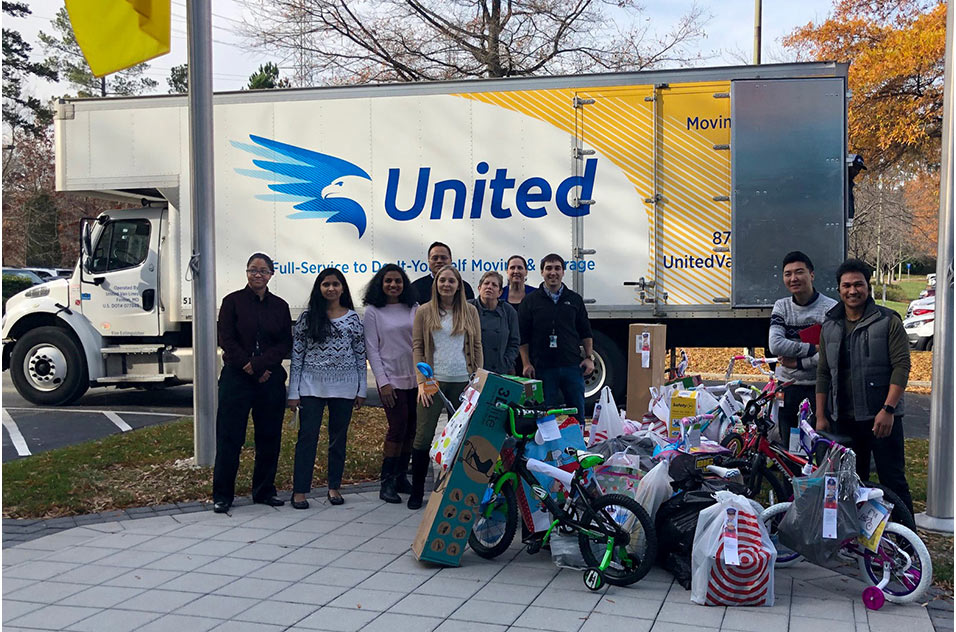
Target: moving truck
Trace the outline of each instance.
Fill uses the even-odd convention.
[[[519,253],[529,260],[529,284],[540,284],[539,260],[552,251],[567,259],[566,283],[585,298],[594,331],[597,370],[588,383],[589,395],[610,383],[620,396],[624,387],[627,327],[630,322],[667,322],[669,346],[764,346],[772,302],[784,293],[779,262],[788,250],[802,249],[815,260],[818,288],[835,295],[832,273],[845,255],[848,193],[846,133],[847,66],[834,62],[587,75],[223,93],[214,95],[217,300],[245,284],[245,259],[256,250],[271,254],[278,265],[270,289],[290,302],[294,318],[305,308],[316,273],[328,265],[342,269],[356,297],[384,262],[398,262],[413,280],[427,273],[426,250],[435,239],[450,244],[455,264],[473,286],[485,270],[505,271],[508,256]],[[83,224],[83,253],[71,278],[44,284],[11,298],[2,324],[3,361],[21,395],[38,404],[64,404],[81,396],[90,385],[164,386],[192,380],[191,217],[188,114],[186,96],[61,100],[55,117],[57,189],[130,202],[132,207],[103,214]]]

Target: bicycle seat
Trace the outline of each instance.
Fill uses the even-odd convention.
[[[602,455],[572,448],[568,448],[567,451],[572,454],[583,469],[589,469],[599,465],[605,461],[605,457]]]

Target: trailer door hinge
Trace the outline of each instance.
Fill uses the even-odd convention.
[[[713,196],[713,201],[718,202],[725,202],[730,201],[730,197],[726,195],[716,195],[718,196]]]
[[[595,204],[595,201],[590,199],[574,199],[574,207],[589,206]]]
[[[577,147],[573,147],[573,157],[576,159],[581,159],[581,157],[586,156],[594,155],[596,152],[592,149],[584,149]]]
[[[713,94],[713,98],[717,99],[721,99],[730,98],[730,93],[726,92],[719,92]]]
[[[572,104],[573,108],[580,108],[586,105],[594,104],[596,99],[590,98],[581,98],[575,95],[572,100]]]
[[[65,103],[61,102],[56,104],[55,118],[58,120],[73,120],[75,117],[75,105],[71,103]]]
[[[715,297],[712,299],[714,303],[730,303],[730,298],[728,297]]]
[[[717,144],[713,145],[713,150],[728,150],[730,149],[730,145],[728,144]]]
[[[575,247],[572,251],[572,259],[579,259],[586,255],[592,255],[596,253],[596,249],[591,249]]]
[[[658,203],[662,200],[662,196],[659,194],[655,194],[655,195],[651,197],[645,198],[645,203],[650,204],[654,204]]]

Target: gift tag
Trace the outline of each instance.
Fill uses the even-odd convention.
[[[737,510],[733,507],[727,507],[726,512],[723,530],[723,546],[724,562],[729,565],[735,565],[739,566],[740,562],[738,548],[738,534],[737,530],[738,522]]]
[[[791,428],[790,431],[788,448],[790,452],[794,454],[798,454],[801,450],[800,435],[800,428]]]
[[[838,479],[833,476],[826,476],[823,502],[822,538],[826,539],[837,539],[837,501],[839,489]]]
[[[650,332],[642,332],[640,342],[641,364],[641,368],[650,368]]]
[[[869,539],[877,529],[889,516],[890,510],[881,503],[875,500],[869,500],[860,508],[858,514],[861,525],[861,533],[865,539]]]
[[[544,441],[553,441],[561,439],[561,434],[555,415],[550,415],[541,419],[537,423],[539,432]]]

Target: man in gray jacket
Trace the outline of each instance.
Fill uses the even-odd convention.
[[[872,272],[868,265],[856,259],[848,259],[838,268],[837,275],[841,302],[828,312],[822,328],[816,392],[816,430],[828,431],[833,420],[837,425],[836,431],[850,436],[856,456],[857,472],[863,481],[869,478],[871,452],[875,460],[880,482],[895,493],[912,512],[912,500],[905,474],[904,439],[902,420],[904,409],[903,397],[910,369],[910,359],[908,341],[899,315],[890,309],[876,305],[870,294],[869,278]]]
[[[776,377],[782,381],[793,381],[794,385],[785,389],[783,404],[778,413],[778,421],[782,444],[788,445],[791,429],[796,428],[799,404],[806,398],[814,403],[818,357],[819,332],[827,311],[837,304],[835,300],[816,291],[814,287],[814,267],[809,257],[801,251],[793,251],[784,256],[782,267],[783,283],[792,296],[777,300],[772,310],[768,346],[771,353],[778,358]]]

